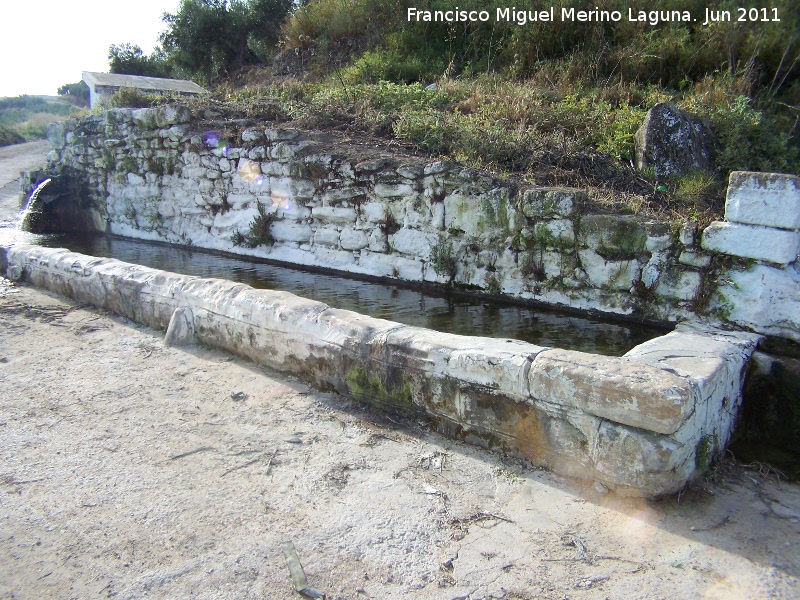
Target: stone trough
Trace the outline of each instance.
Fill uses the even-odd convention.
[[[513,340],[460,336],[411,327],[338,309],[284,292],[260,290],[224,280],[191,277],[58,249],[19,244],[0,247],[0,273],[110,311],[138,323],[162,330],[169,328],[172,344],[190,338],[237,354],[274,369],[294,375],[386,411],[425,418],[440,431],[466,441],[527,457],[531,462],[559,473],[599,483],[622,494],[655,497],[675,493],[704,470],[730,439],[740,402],[745,368],[760,338],[757,334],[725,331],[698,325],[679,325],[675,331],[640,345],[618,358],[537,346]]]

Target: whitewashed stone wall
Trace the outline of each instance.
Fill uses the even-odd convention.
[[[336,138],[242,121],[216,122],[193,119],[185,108],[115,109],[100,117],[58,125],[50,130],[53,168],[82,174],[96,194],[88,219],[107,232],[135,238],[158,240],[367,275],[453,285],[556,305],[668,321],[698,316],[800,341],[800,297],[797,266],[798,220],[796,179],[784,176],[732,174],[726,223],[713,224],[700,235],[692,223],[681,227],[631,215],[601,214],[581,189],[543,188],[504,181],[455,164],[386,154],[379,149],[343,145]],[[269,236],[251,237],[258,222],[266,225]]]
[[[709,251],[745,260],[731,266],[720,279],[711,301],[711,307],[731,322],[765,333],[800,341],[800,264],[797,259],[800,248],[800,178],[794,176],[745,172],[733,172],[730,177],[725,212],[726,222],[713,222],[703,233],[701,246]]]

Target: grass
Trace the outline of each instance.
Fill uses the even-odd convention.
[[[671,219],[692,219],[702,224],[722,216],[728,171],[735,169],[792,172],[800,171],[800,157],[789,136],[778,131],[777,124],[734,89],[721,90],[719,86],[674,93],[655,86],[638,87],[620,84],[612,87],[563,89],[481,76],[470,79],[444,79],[432,90],[419,84],[375,83],[348,84],[343,78],[333,77],[322,83],[308,83],[289,78],[243,88],[222,87],[209,97],[183,100],[198,109],[211,107],[227,118],[247,117],[294,124],[300,127],[341,131],[386,139],[386,144],[458,162],[523,182],[549,186],[563,185],[583,188],[604,208]],[[719,142],[717,173],[695,173],[663,182],[651,172],[640,173],[633,168],[633,137],[651,105],[668,99],[712,122]]]

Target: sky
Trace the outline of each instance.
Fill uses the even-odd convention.
[[[160,17],[166,12],[175,13],[180,0],[137,0],[133,2],[122,2],[118,0],[3,0],[0,16],[4,25],[0,37],[0,97],[29,95],[57,95],[57,89],[63,85],[80,81],[82,71],[108,72],[108,49],[113,44],[129,43],[139,45],[148,55],[158,42],[158,35],[167,28]]]

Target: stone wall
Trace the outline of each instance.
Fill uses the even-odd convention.
[[[451,163],[399,155],[334,137],[238,121],[217,122],[193,117],[184,108],[112,109],[103,116],[53,126],[48,135],[53,145],[52,167],[85,177],[92,194],[84,219],[100,230],[129,237],[164,241],[373,276],[452,285],[562,306],[672,322],[698,316],[800,341],[800,299],[797,256],[798,218],[780,216],[786,203],[796,207],[800,199],[796,177],[732,174],[727,223],[715,224],[700,235],[693,224],[669,224],[633,215],[602,214],[582,190],[538,187],[503,180]]]
[[[387,411],[425,417],[441,431],[483,446],[502,448],[562,474],[594,481],[622,494],[659,496],[679,491],[689,479],[704,471],[728,441],[740,402],[744,369],[758,341],[758,335],[682,325],[670,334],[641,344],[621,359],[537,346],[512,340],[460,336],[420,329],[337,309],[284,292],[258,290],[230,281],[183,276],[117,261],[28,245],[0,246],[0,273],[111,311],[154,328],[167,329],[173,342],[178,328],[208,345],[220,347]]]

